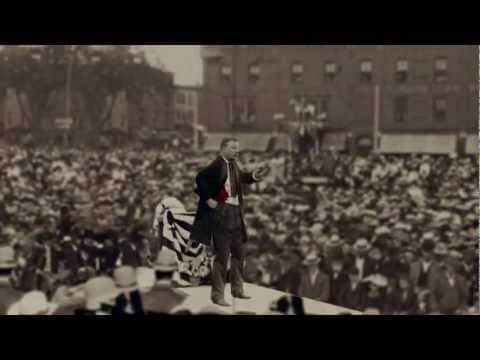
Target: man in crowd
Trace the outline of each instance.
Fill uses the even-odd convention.
[[[394,283],[402,272],[410,272],[411,283],[421,299],[418,306],[428,313],[427,298],[432,295],[426,292],[431,274],[440,273],[435,269],[446,256],[455,258],[457,263],[467,262],[459,270],[469,284],[469,305],[474,304],[478,273],[472,265],[478,262],[469,258],[468,251],[477,252],[478,234],[478,169],[474,158],[437,156],[426,157],[420,161],[415,157],[400,155],[390,155],[384,158],[338,154],[345,181],[340,192],[336,184],[326,184],[321,187],[304,189],[299,179],[311,173],[313,167],[299,157],[285,155],[288,164],[284,183],[269,184],[267,177],[260,183],[265,190],[255,195],[259,205],[245,210],[246,215],[256,214],[252,218],[245,216],[245,226],[250,229],[256,218],[267,229],[265,238],[251,236],[251,244],[257,246],[256,257],[273,253],[275,245],[291,255],[306,245],[290,240],[286,229],[299,228],[298,218],[309,228],[315,221],[323,223],[321,234],[315,235],[312,243],[320,248],[324,238],[329,239],[338,231],[346,243],[341,254],[347,270],[360,269],[362,279],[370,273],[368,253],[351,261],[349,253],[356,239],[365,238],[359,248],[378,247],[381,251],[385,275]],[[3,152],[0,161],[0,199],[3,195],[4,212],[1,216],[4,239],[21,251],[17,271],[20,287],[28,291],[37,287],[36,267],[45,265],[31,261],[33,234],[59,230],[56,247],[65,236],[78,237],[73,229],[94,212],[80,210],[76,205],[88,200],[93,207],[108,213],[112,205],[131,198],[131,212],[125,226],[117,227],[94,216],[85,228],[94,231],[102,273],[112,273],[118,258],[119,247],[117,243],[119,237],[129,237],[126,229],[141,223],[165,194],[184,194],[172,184],[186,184],[195,180],[171,163],[180,163],[192,156],[180,149],[176,154],[134,149],[121,149],[104,153],[39,149],[28,152],[18,146]],[[387,226],[391,232],[385,244],[377,243],[374,233],[380,226]],[[76,267],[68,254],[59,252],[58,260],[59,268]],[[284,244],[276,244],[269,225],[273,223],[286,226],[278,227],[278,235],[287,237]],[[432,235],[420,236],[422,232],[434,234],[433,241],[444,243],[447,249],[439,247],[432,250],[426,241]],[[407,191],[415,183],[414,195],[423,192],[425,201],[412,202],[412,192]],[[292,194],[298,203],[308,205],[309,211],[297,211],[302,207],[290,207]],[[68,181],[73,170],[82,181],[76,182]],[[110,230],[111,235],[99,237],[97,233]],[[86,245],[80,234],[78,247],[82,248]],[[124,176],[118,176],[118,166],[110,163],[119,163]],[[396,263],[392,270],[387,270],[386,262]],[[307,251],[298,258],[301,263],[309,252]],[[268,286],[283,286],[281,280]],[[268,160],[268,155],[261,155],[262,160]],[[266,266],[266,273],[274,267]],[[160,173],[162,181],[156,181]],[[289,211],[277,211],[282,207]],[[114,216],[123,217],[116,211]],[[280,262],[289,262],[286,257]]]

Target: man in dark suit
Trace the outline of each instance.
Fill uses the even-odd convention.
[[[371,259],[367,255],[371,248],[370,242],[364,238],[362,238],[357,240],[353,247],[354,256],[347,265],[349,271],[354,268],[358,269],[358,274],[361,280],[374,273],[375,267]]]
[[[65,268],[70,274],[69,278],[71,285],[76,285],[78,278],[78,272],[81,267],[83,262],[81,258],[78,244],[69,236],[65,236],[63,240],[62,251],[62,259],[64,260]]]
[[[363,311],[364,307],[366,290],[365,286],[360,280],[359,275],[359,271],[356,267],[352,267],[349,271],[348,275],[349,279],[345,290],[342,294],[339,305],[354,310]]]
[[[341,300],[344,293],[348,287],[349,281],[348,275],[344,271],[342,258],[336,257],[331,260],[330,273],[330,295],[329,302],[336,305],[340,305]]]
[[[239,151],[239,143],[237,139],[229,138],[222,141],[219,157],[199,173],[196,178],[197,192],[200,198],[197,212],[191,235],[191,239],[213,248],[215,255],[215,259],[212,272],[212,287],[211,298],[216,305],[229,306],[224,297],[224,291],[227,274],[228,258],[232,255],[230,272],[232,286],[231,290],[234,297],[243,299],[250,298],[243,293],[243,277],[245,257],[244,244],[247,240],[247,236],[243,213],[243,195],[242,184],[252,184],[262,179],[268,172],[268,168],[259,169],[251,173],[242,172],[235,160]]]
[[[306,258],[304,262],[305,268],[301,275],[299,290],[299,296],[302,297],[324,302],[328,301],[330,297],[330,277],[320,269],[321,258],[315,253],[310,253]]]
[[[121,254],[120,256],[121,264],[124,266],[130,266],[136,268],[142,265],[142,259],[141,259],[139,246],[141,241],[141,236],[136,230],[132,231],[128,240],[123,241],[120,245]]]
[[[466,310],[468,294],[467,284],[465,278],[457,273],[456,268],[456,262],[451,259],[447,259],[439,269],[439,273],[434,277],[430,285],[431,301],[431,307],[433,311],[441,314],[452,315]]]
[[[433,281],[436,275],[440,272],[439,265],[435,260],[433,256],[433,251],[435,247],[434,241],[430,239],[425,239],[421,246],[421,258],[411,264],[410,269],[410,280],[414,288],[419,291],[429,288]]]

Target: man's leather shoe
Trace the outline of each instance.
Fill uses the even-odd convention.
[[[251,299],[251,297],[247,295],[243,294],[236,294],[231,296],[235,297],[234,298],[247,300]]]
[[[212,299],[212,302],[217,305],[225,307],[229,307],[231,306],[228,302],[227,303],[225,299],[220,299],[218,300]]]

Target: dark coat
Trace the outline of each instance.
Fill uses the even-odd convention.
[[[47,255],[45,247],[41,246],[36,246],[33,251],[31,260],[33,265],[38,269],[43,270],[45,269],[47,260]],[[60,255],[54,247],[50,247],[51,253],[51,259],[52,273],[57,273],[59,269],[59,259]]]
[[[310,274],[306,268],[302,273],[300,282],[299,291],[299,296],[319,301],[326,302],[329,300],[330,294],[330,281],[329,276],[320,270],[316,278],[314,283],[311,282]]]
[[[416,260],[418,261],[413,262],[410,267],[410,281],[415,288],[418,284],[419,279],[421,274],[422,265],[420,260]],[[427,288],[430,288],[435,278],[440,272],[441,271],[437,262],[433,261],[429,268],[427,275]]]
[[[79,246],[69,242],[63,245],[62,254],[62,258],[65,263],[65,268],[75,273],[79,270],[79,268],[83,266],[79,251]]]
[[[368,276],[376,273],[381,268],[380,264],[376,264],[373,260],[366,256],[364,261],[363,268],[363,278],[369,277]],[[346,262],[346,266],[347,272],[354,268],[355,268],[355,264],[356,258],[355,256],[352,256],[348,258],[348,262]]]
[[[455,283],[453,287],[448,283],[448,279],[443,271],[434,277],[430,286],[431,298],[430,296],[432,311],[439,312],[442,314],[453,314],[458,310],[466,306],[468,298],[468,291],[466,281],[461,275],[455,274]]]
[[[366,287],[364,283],[359,283],[355,289],[355,290],[352,289],[352,285],[350,280],[348,280],[345,290],[342,294],[338,305],[350,309],[354,310],[363,311],[365,299]]]
[[[137,246],[131,242],[126,241],[120,244],[121,252],[121,262],[123,266],[130,266],[135,268],[140,266],[142,265],[142,261],[139,250]]]
[[[119,250],[114,246],[106,246],[99,250],[100,264],[100,271],[103,272],[107,272],[111,271],[115,268],[116,264],[119,254]]]
[[[180,305],[184,302],[187,297],[187,295],[181,291],[177,290],[171,286],[167,285],[156,284],[152,290],[146,294],[142,294],[142,298],[143,308],[146,314],[155,315],[169,314],[176,306]]]
[[[413,315],[417,314],[417,297],[415,293],[411,290],[407,291],[405,299],[401,291],[397,289],[391,293],[386,295],[385,302],[385,306],[383,311],[386,315],[403,314],[409,315]]]
[[[217,198],[224,186],[227,179],[227,165],[221,156],[219,157],[199,173],[196,178],[197,192],[200,198],[194,224],[191,233],[191,240],[198,242],[211,247],[213,246],[213,229],[215,209],[211,209],[207,204],[207,200]],[[253,184],[255,181],[251,173],[247,173],[240,170],[237,164],[234,161],[234,167],[236,170],[240,184]],[[248,240],[244,221],[243,210],[243,189],[241,185],[238,193],[241,212],[242,233],[244,242]]]
[[[340,272],[337,278],[334,278],[333,274],[330,274],[330,294],[329,303],[336,305],[340,305],[341,300],[344,292],[346,291],[349,284],[349,279],[345,272]]]

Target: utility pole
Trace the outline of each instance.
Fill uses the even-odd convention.
[[[238,45],[233,45],[232,54],[232,133],[235,134],[237,124],[235,123],[236,119],[237,105],[237,79],[238,73],[237,75],[238,61]]]
[[[71,94],[72,78],[73,66],[75,55],[75,45],[71,45],[67,47],[67,70],[66,77],[65,100],[65,115],[66,121],[70,122],[71,116]],[[68,135],[71,131],[71,127],[64,130],[64,146],[68,148]],[[73,121],[70,123],[73,124]]]

